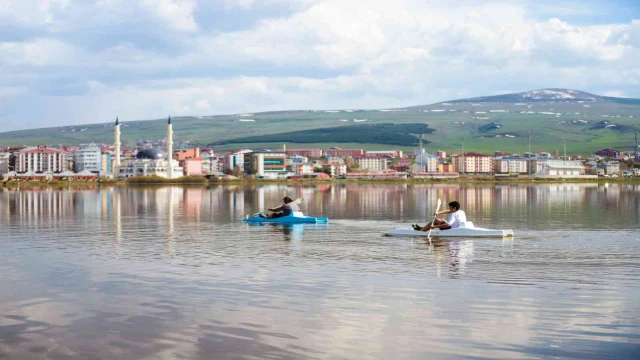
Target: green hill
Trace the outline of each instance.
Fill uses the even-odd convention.
[[[463,138],[465,151],[492,153],[496,151],[523,152],[528,150],[528,133],[531,133],[531,147],[533,151],[554,151],[563,148],[563,139],[567,140],[567,152],[587,155],[600,148],[632,149],[634,132],[640,130],[640,100],[605,97],[572,90],[558,89],[544,89],[529,92],[460,100],[396,109],[366,110],[286,111],[231,115],[190,117],[172,117],[175,143],[183,142],[187,146],[215,144],[216,152],[236,148],[280,147],[283,143],[292,142],[290,133],[295,133],[297,141],[319,147],[339,146],[344,147],[356,146],[368,149],[384,149],[397,148],[408,151],[418,143],[415,134],[396,142],[370,134],[371,125],[395,124],[424,124],[434,132],[425,135],[427,151],[444,150],[450,152],[459,152]],[[108,123],[27,130],[0,133],[0,146],[50,144],[113,143],[113,120]],[[166,119],[129,121],[120,118],[122,125],[122,139],[125,146],[137,141],[164,139],[166,132]],[[336,137],[318,135],[322,129],[332,132]],[[349,136],[339,135],[348,130]]]

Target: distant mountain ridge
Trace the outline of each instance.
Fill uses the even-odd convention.
[[[515,103],[522,102],[527,103],[534,102],[574,102],[578,103],[585,102],[610,102],[623,104],[640,105],[640,99],[602,96],[576,90],[556,88],[549,88],[516,93],[461,99],[448,101],[444,103]]]
[[[464,138],[464,150],[490,154],[498,151],[527,152],[530,137],[532,151],[550,151],[563,147],[565,140],[569,151],[587,155],[600,148],[630,149],[635,146],[633,133],[640,130],[640,99],[608,97],[570,89],[549,88],[518,93],[479,97],[395,109],[290,110],[221,115],[185,116],[172,116],[174,137],[178,147],[215,145],[216,151],[241,148],[269,148],[287,143],[306,144],[315,147],[334,147],[341,139],[340,146],[370,149],[387,149],[391,147],[409,150],[418,145],[420,132],[426,134],[427,152],[445,150],[449,152],[461,152],[461,139]],[[98,124],[73,125],[0,133],[0,148],[15,145],[74,145],[90,143],[112,144],[114,120]],[[122,140],[127,146],[165,139],[166,134],[166,120],[124,120],[120,117]],[[412,130],[404,131],[400,125],[408,125]],[[108,114],[96,114],[97,117],[112,117]],[[391,123],[396,129],[384,128]],[[425,127],[414,131],[416,125]]]

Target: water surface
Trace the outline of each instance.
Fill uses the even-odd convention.
[[[3,190],[0,198],[0,358],[23,359],[297,359],[610,358],[640,358],[640,186],[619,184],[497,185],[479,186],[409,184],[293,187],[284,185],[200,187],[112,188],[93,190]],[[460,201],[470,220],[480,227],[514,229],[515,239],[457,239],[429,242],[423,239],[381,236],[381,231],[427,220],[438,198]],[[284,194],[305,199],[301,209],[309,215],[330,217],[329,225],[252,225],[241,223],[245,214],[277,205]]]

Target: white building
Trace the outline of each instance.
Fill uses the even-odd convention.
[[[244,166],[245,161],[244,160],[245,154],[252,153],[253,151],[249,149],[245,149],[237,151],[231,152],[224,155],[223,167],[223,171],[232,171],[237,166],[241,171],[245,171]]]
[[[7,174],[9,171],[9,166],[10,154],[8,153],[0,153],[0,175]]]
[[[535,176],[548,176],[569,177],[573,177],[580,176],[585,174],[585,170],[583,165],[581,161],[563,160],[537,160],[536,167],[540,165],[541,169],[533,174]]]
[[[264,152],[255,152],[244,154],[244,169],[247,174],[254,175],[258,178],[283,178],[292,174],[287,171],[286,158],[286,154],[283,152],[273,152],[268,151]]]
[[[178,161],[171,159],[173,167],[168,167],[169,163],[167,160],[167,154],[160,149],[149,148],[142,150],[137,154],[135,159],[123,159],[119,168],[118,178],[126,178],[134,176],[157,176],[165,178],[178,178],[183,176],[183,168],[179,166]]]
[[[416,156],[415,161],[412,167],[411,166],[412,173],[419,172],[438,172],[438,158],[430,154],[424,153]]]
[[[522,158],[499,157],[494,159],[494,172],[497,174],[528,174],[528,169],[527,165],[528,159]]]
[[[386,171],[388,168],[387,161],[389,160],[385,157],[371,156],[364,155],[366,156],[358,156],[353,158],[354,163],[358,165],[361,171],[365,170],[372,171]]]
[[[347,172],[347,167],[345,164],[337,163],[327,163],[322,166],[323,171],[324,170],[328,170],[330,176],[334,177],[339,176],[345,175]]]
[[[62,151],[57,149],[49,148],[45,146],[39,146],[24,149],[19,152],[16,164],[16,172],[19,173],[31,172],[36,173],[51,172],[58,173],[67,169],[67,155]]]
[[[295,165],[294,168],[294,172],[299,175],[306,175],[315,173],[313,164],[309,163],[300,163],[302,164]]]
[[[157,148],[150,148],[139,151],[134,159],[120,159],[120,125],[116,118],[115,140],[116,156],[114,167],[114,176],[120,179],[124,179],[134,176],[157,176],[170,179],[179,178],[183,176],[183,168],[179,164],[177,160],[173,160],[171,156],[172,152],[173,134],[171,120],[169,117],[167,129],[167,152]]]
[[[102,156],[101,149],[95,146],[85,147],[76,150],[73,155],[74,165],[74,171],[76,172],[87,171],[95,173],[102,171]]]

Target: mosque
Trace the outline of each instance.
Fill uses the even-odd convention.
[[[115,136],[115,158],[113,168],[114,177],[118,179],[125,179],[134,176],[150,176],[154,175],[170,179],[178,178],[183,176],[183,169],[179,165],[178,161],[172,159],[173,149],[173,133],[172,128],[171,119],[169,116],[167,131],[167,150],[166,152],[159,148],[152,148],[144,149],[138,152],[135,158],[127,159],[121,159],[120,125],[118,119],[116,119],[114,134]]]

